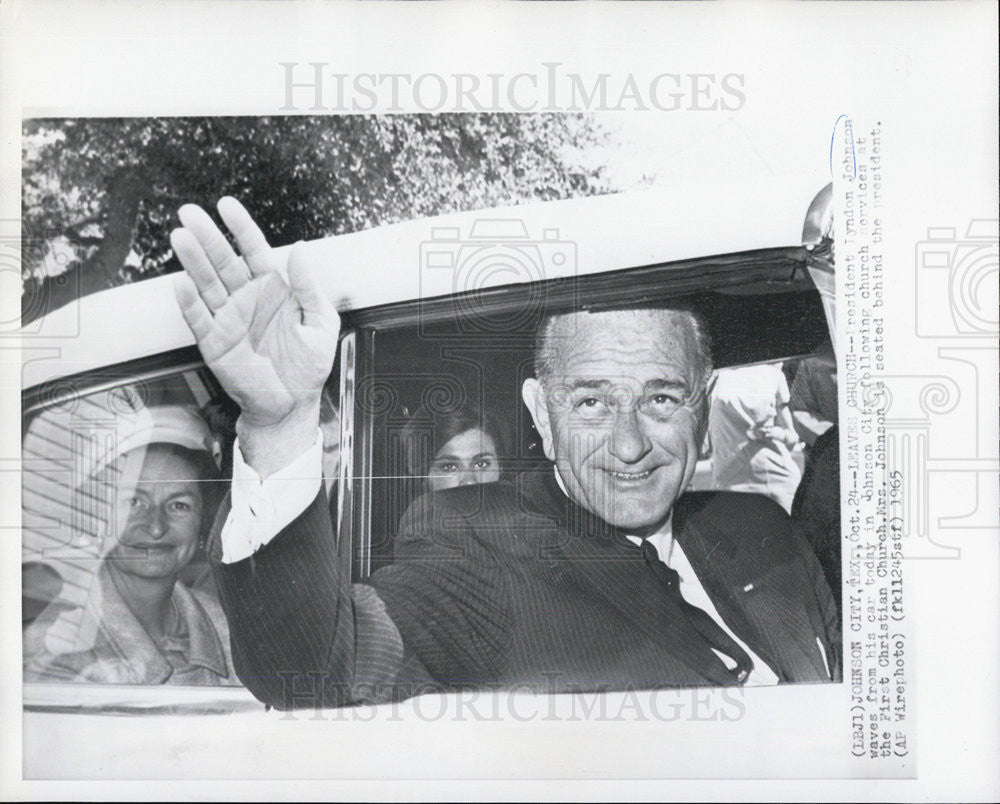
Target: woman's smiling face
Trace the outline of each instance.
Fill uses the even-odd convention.
[[[106,559],[122,572],[145,578],[161,578],[174,577],[189,563],[198,547],[203,515],[203,499],[198,466],[169,446],[155,444],[124,455],[123,482],[115,493],[116,529]],[[129,471],[129,464],[134,465],[141,460],[141,471]]]

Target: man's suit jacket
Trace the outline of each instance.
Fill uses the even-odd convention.
[[[733,684],[733,678],[632,543],[623,535],[565,498],[549,472],[521,479],[520,489],[504,483],[464,487],[419,498],[406,513],[395,543],[395,563],[352,586],[337,569],[335,540],[323,492],[306,511],[253,557],[232,565],[215,565],[220,595],[230,623],[234,661],[240,678],[257,697],[280,708],[389,700],[433,689],[526,683],[543,692]],[[684,494],[673,507],[673,533],[723,619],[785,682],[821,682],[840,679],[840,633],[834,602],[815,557],[781,507],[762,496],[721,492]]]

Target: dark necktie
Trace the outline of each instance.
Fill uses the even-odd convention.
[[[749,655],[716,622],[708,613],[684,600],[679,588],[679,574],[661,560],[654,545],[645,538],[641,544],[642,554],[648,565],[675,600],[692,625],[712,648],[730,657],[736,662],[736,666],[731,672],[737,684],[744,684],[754,666]]]

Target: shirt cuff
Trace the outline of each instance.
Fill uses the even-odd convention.
[[[269,542],[303,512],[314,500],[322,485],[322,431],[317,427],[317,436],[312,446],[290,463],[262,481],[258,473],[244,461],[237,438],[233,450],[233,475],[230,512],[221,533],[223,563],[234,563],[246,559]]]

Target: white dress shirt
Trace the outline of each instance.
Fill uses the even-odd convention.
[[[656,532],[646,538],[656,550],[660,560],[677,572],[679,577],[679,591],[686,602],[703,610],[731,637],[743,648],[752,660],[754,667],[743,686],[766,686],[779,684],[775,672],[749,648],[728,626],[719,614],[679,544],[672,537],[672,516]],[[737,663],[733,658],[712,648],[729,669],[735,668]],[[569,496],[557,469],[553,467],[557,482],[563,493]],[[638,546],[642,544],[642,538],[628,535],[629,541]]]
[[[231,500],[231,509],[221,534],[223,563],[235,563],[250,556],[269,542],[307,508],[319,492],[322,481],[322,432],[317,428],[317,436],[313,445],[289,464],[262,481],[257,472],[245,463],[237,439],[233,451],[233,476]]]
[[[753,668],[743,686],[764,686],[775,685],[779,682],[775,672],[746,645],[728,626],[718,612],[679,544],[672,537],[672,518],[658,531],[647,538],[656,550],[660,560],[676,571],[679,577],[679,591],[686,602],[703,610],[747,653],[753,662]],[[737,663],[733,658],[712,648],[729,669],[735,668]],[[632,543],[639,545],[642,541],[639,537],[626,536]]]

